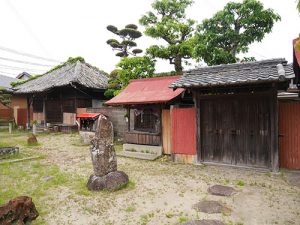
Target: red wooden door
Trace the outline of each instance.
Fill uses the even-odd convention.
[[[26,127],[27,119],[27,109],[25,108],[21,108],[17,109],[17,117],[16,119],[17,125],[21,126]],[[30,121],[32,121],[33,117],[33,112],[34,111],[30,110]]]
[[[279,102],[279,135],[280,167],[290,169],[300,169],[300,102]]]
[[[172,109],[172,153],[176,154],[195,155],[196,155],[196,112],[195,108],[174,108],[176,109]]]

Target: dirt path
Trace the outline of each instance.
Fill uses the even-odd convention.
[[[60,187],[52,191],[51,195],[46,198],[47,204],[51,205],[51,211],[44,217],[49,224],[70,224],[74,225],[79,224],[150,224],[176,224],[191,219],[217,219],[229,224],[259,225],[270,224],[300,224],[300,188],[289,184],[287,180],[287,175],[282,173],[277,175],[251,170],[209,166],[201,166],[177,164],[163,160],[151,162],[118,157],[118,168],[129,175],[133,187],[112,193],[104,192],[87,195],[78,195],[72,190],[67,187]],[[78,135],[51,135],[38,137],[43,144],[39,151],[47,155],[43,163],[58,165],[62,171],[78,174],[87,181],[92,169],[89,153],[88,146],[79,146]],[[220,201],[230,208],[233,212],[224,214],[207,214],[197,212],[191,207],[202,199]],[[230,197],[211,196],[206,189],[213,184],[225,184],[238,190],[238,193]]]

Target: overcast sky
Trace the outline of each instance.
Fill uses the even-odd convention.
[[[37,74],[50,69],[56,62],[45,61],[7,52],[2,49],[7,48],[23,53],[27,53],[56,60],[63,63],[69,56],[83,56],[87,62],[108,72],[114,69],[119,59],[106,43],[108,38],[115,38],[113,34],[106,30],[106,26],[111,24],[121,28],[130,23],[136,23],[143,14],[151,9],[152,0],[112,0],[106,1],[92,0],[0,0],[0,22],[1,26],[0,45],[0,74],[14,77],[24,69]],[[254,56],[257,60],[272,58],[283,57],[292,62],[292,40],[300,34],[300,17],[296,10],[296,0],[261,0],[266,8],[273,8],[282,18],[281,22],[276,23],[271,34],[268,34],[262,42],[251,45],[248,56]],[[224,6],[229,0],[195,0],[194,6],[187,10],[188,17],[200,22],[204,19],[210,17]],[[143,35],[137,42],[139,47],[143,49],[158,42]],[[165,61],[158,61],[157,66],[157,72],[169,71],[174,69]],[[49,66],[42,66],[6,61],[3,58],[25,61]],[[192,68],[198,64],[193,62]]]

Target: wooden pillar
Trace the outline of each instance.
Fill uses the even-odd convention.
[[[196,112],[196,146],[197,158],[197,162],[199,163],[203,161],[203,158],[201,144],[201,132],[200,134],[201,128],[201,122],[200,107],[200,103],[199,96],[196,89],[192,91],[193,97],[194,105]]]
[[[274,88],[271,93],[270,109],[271,129],[271,143],[270,141],[271,147],[270,145],[271,153],[271,168],[273,172],[278,172],[279,170],[279,155],[278,136],[278,107],[277,90],[278,89]]]
[[[27,95],[27,113],[26,128],[29,129],[30,129],[30,104],[31,106],[30,100],[30,96]]]
[[[130,119],[131,121],[130,116],[130,107],[127,107],[127,111],[128,125],[128,133],[130,130]]]
[[[63,89],[60,89],[59,92],[60,97],[59,104],[60,102],[61,116],[61,123],[64,123],[63,112],[63,102],[62,98],[63,100],[62,95],[62,91],[61,90]]]
[[[46,122],[47,124],[46,119],[46,115],[47,117],[46,112],[46,100],[44,95],[43,98],[43,110],[44,124],[45,129],[46,127]]]

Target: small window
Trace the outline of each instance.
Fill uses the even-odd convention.
[[[160,131],[160,122],[158,112],[152,109],[144,109],[140,110],[136,109],[134,111],[135,118],[134,116],[134,130],[138,131],[155,133]]]

